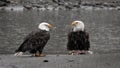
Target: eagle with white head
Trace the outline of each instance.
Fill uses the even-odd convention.
[[[70,55],[78,54],[76,55],[80,54],[91,53],[93,52],[89,51],[90,46],[89,35],[85,30],[85,27],[83,22],[81,21],[73,21],[71,24],[73,28],[71,32],[68,33],[68,37],[67,48],[69,52]]]
[[[41,57],[45,55],[43,54],[42,53],[43,49],[50,38],[50,34],[49,31],[52,26],[51,24],[45,22],[41,22],[43,23],[40,23],[38,27],[39,29],[36,31],[31,32],[30,34],[26,36],[23,42],[18,49],[17,49],[15,54],[13,55],[18,56],[24,55],[22,54],[27,51],[28,51],[33,55],[37,57]]]

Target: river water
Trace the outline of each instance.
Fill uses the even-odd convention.
[[[84,9],[72,10],[39,10],[39,11],[35,9],[33,10],[25,10],[22,8],[19,7],[13,10],[9,10],[9,7],[8,10],[0,10],[0,54],[13,54],[14,52],[20,45],[22,43],[25,36],[32,31],[36,30],[38,26],[38,24],[44,21],[47,22],[51,23],[54,27],[51,30],[51,38],[48,42],[44,49],[44,52],[50,54],[63,54],[67,53],[66,47],[67,41],[67,34],[71,29],[70,23],[75,20],[81,20],[85,23],[85,27],[88,32],[89,32],[90,36],[90,42],[91,46],[90,50],[94,52],[96,54],[103,54],[112,53],[116,53],[120,52],[120,11],[116,10],[103,10],[105,9],[99,10]]]

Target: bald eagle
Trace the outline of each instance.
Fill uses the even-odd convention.
[[[13,55],[17,56],[21,56],[24,52],[28,51],[33,55],[37,57],[45,56],[42,54],[42,52],[44,47],[50,38],[50,35],[49,30],[52,26],[52,25],[45,22],[41,22],[43,23],[40,23],[38,27],[40,29],[38,31],[34,31],[32,32],[28,35],[26,37],[23,42],[18,49],[17,49],[15,54]]]
[[[69,52],[68,54],[72,55],[77,54],[77,55],[80,54],[84,54],[91,51],[89,51],[90,46],[89,35],[85,30],[84,27],[84,23],[81,21],[73,21],[71,24],[73,27],[72,31],[68,33],[68,37],[67,48]]]

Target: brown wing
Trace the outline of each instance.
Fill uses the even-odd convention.
[[[42,50],[46,44],[50,37],[50,36],[49,32],[40,30],[41,31],[35,31],[31,33],[27,36],[26,37],[25,39],[18,49],[18,50],[15,51],[20,52],[30,51],[30,52],[39,50],[43,51]]]

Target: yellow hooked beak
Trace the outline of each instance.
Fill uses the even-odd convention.
[[[76,26],[78,24],[76,22],[72,22],[71,25],[72,26]]]
[[[49,27],[47,28],[52,28],[52,25],[50,24],[46,25]]]

